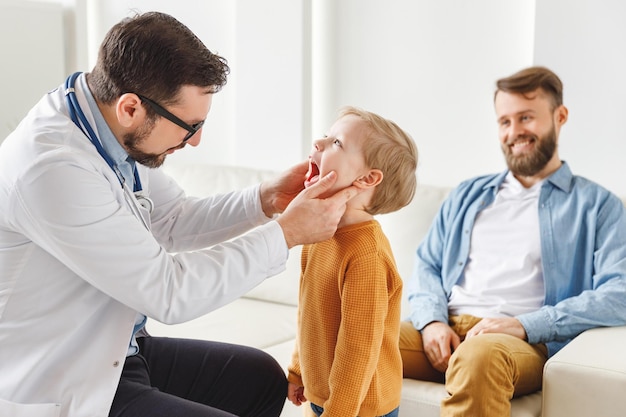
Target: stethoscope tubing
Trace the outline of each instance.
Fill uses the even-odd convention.
[[[76,95],[74,86],[77,78],[81,75],[81,72],[76,72],[68,77],[65,82],[65,89],[64,93],[66,98],[69,115],[74,124],[80,129],[95,147],[100,155],[115,173],[127,199],[130,202],[131,210],[135,216],[139,218],[147,229],[149,229],[149,225],[141,212],[140,206],[145,209],[149,214],[153,209],[153,202],[147,197],[142,194],[142,188],[140,179],[136,169],[134,171],[134,189],[131,191],[124,178],[118,166],[111,158],[101,144],[95,132],[90,124],[81,108]]]
[[[116,163],[110,157],[106,151],[102,146],[95,132],[91,126],[80,106],[74,88],[76,79],[81,75],[81,72],[75,72],[66,79],[65,86],[65,94],[67,101],[68,109],[70,117],[76,126],[83,132],[96,148],[101,157],[103,158],[115,173],[122,186],[126,182]],[[141,182],[136,169],[134,173],[135,180],[134,191],[138,192],[142,190]]]

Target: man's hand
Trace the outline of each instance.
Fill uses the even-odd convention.
[[[326,240],[333,236],[346,209],[346,203],[358,194],[358,189],[353,186],[348,187],[325,199],[317,198],[330,189],[337,179],[336,172],[330,172],[316,183],[298,194],[277,219],[283,231],[288,248],[298,245],[318,242]]]
[[[288,392],[287,397],[294,405],[299,406],[303,403],[307,401],[306,397],[304,395],[304,387],[289,382],[288,387]]]
[[[511,335],[519,338],[523,340],[527,340],[527,335],[525,330],[520,321],[513,317],[508,317],[504,318],[484,318],[466,333],[466,339],[480,334],[491,333],[499,333]]]
[[[304,188],[304,182],[308,168],[308,162],[304,161],[287,170],[280,176],[270,181],[262,182],[260,191],[262,208],[267,217],[272,217],[274,214],[283,212],[288,205]]]
[[[421,332],[425,354],[433,367],[441,372],[446,372],[451,354],[460,345],[460,338],[452,329],[448,324],[440,322],[432,322],[424,327]]]

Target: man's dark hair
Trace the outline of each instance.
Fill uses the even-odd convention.
[[[561,81],[555,73],[544,67],[536,66],[524,69],[508,77],[502,78],[496,82],[497,89],[494,95],[494,99],[499,91],[520,94],[528,98],[528,94],[540,89],[552,99],[553,110],[563,104],[563,86]]]
[[[170,15],[156,12],[149,12],[124,19],[110,29],[101,45],[96,65],[88,77],[89,86],[95,98],[106,104],[111,104],[124,93],[136,93],[147,97],[161,104],[176,104],[181,86],[191,86],[206,87],[208,93],[216,93],[226,84],[229,68],[225,59],[211,52],[191,30]]]

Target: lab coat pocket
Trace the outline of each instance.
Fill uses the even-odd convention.
[[[60,417],[61,413],[61,408],[60,404],[49,403],[37,404],[24,404],[16,403],[0,399],[0,416],[23,417]]]

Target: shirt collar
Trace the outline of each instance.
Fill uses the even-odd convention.
[[[565,161],[562,161],[562,166],[549,177],[546,180],[556,187],[566,192],[570,192],[573,186],[573,175],[568,165]]]
[[[113,162],[117,165],[125,179],[126,183],[131,185],[135,182],[133,174],[135,167],[135,162],[128,154],[116,139],[99,109],[95,100],[88,87],[85,76],[78,78],[80,82],[96,125],[96,129],[98,133],[98,137],[103,147]]]
[[[545,179],[544,184],[548,182],[554,186],[566,192],[570,191],[572,187],[573,176],[568,164],[563,160],[561,166],[553,173],[549,177]],[[484,185],[484,189],[492,188],[496,193],[510,171],[508,169],[493,178]]]

